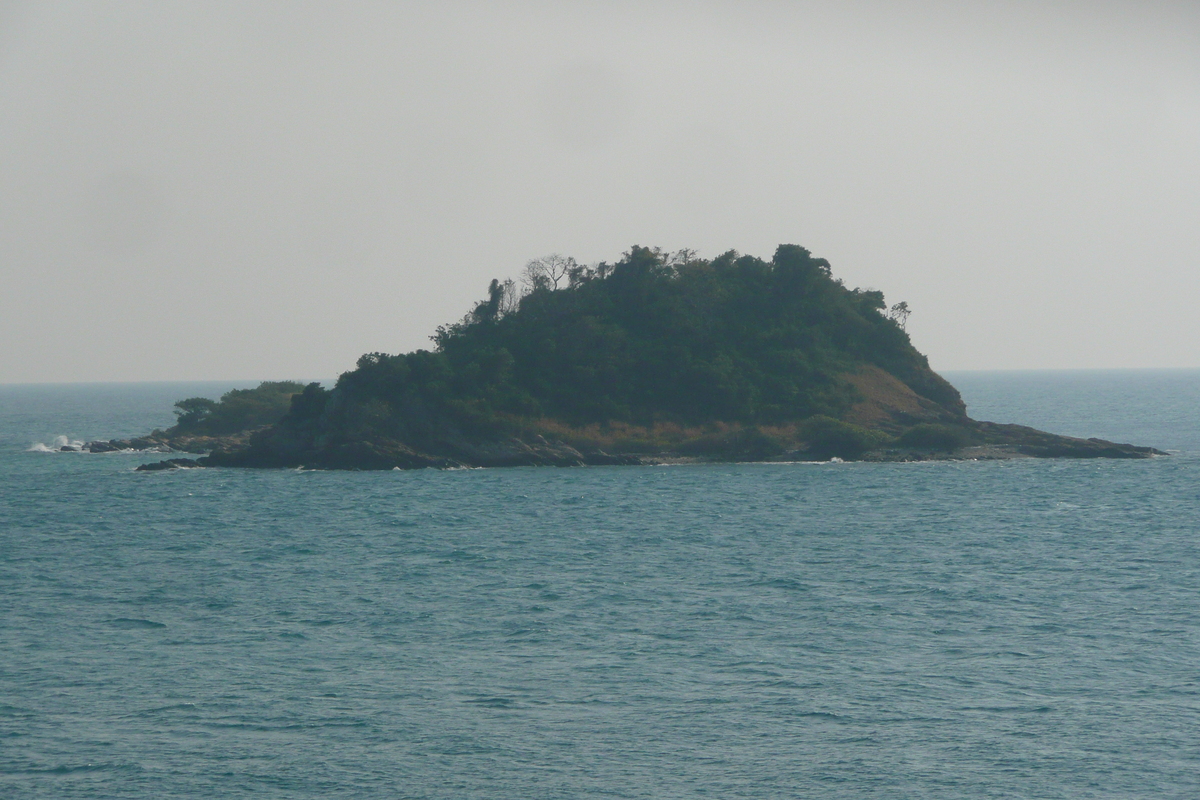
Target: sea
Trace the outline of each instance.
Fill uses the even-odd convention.
[[[135,473],[146,454],[56,452],[71,441],[134,436],[171,423],[173,401],[253,383],[0,385],[0,798],[497,798],[1200,798],[1200,371],[1127,371],[947,373],[975,417],[1158,447],[1170,455],[1146,460],[1018,460],[1001,462],[815,463],[364,472],[205,470]]]

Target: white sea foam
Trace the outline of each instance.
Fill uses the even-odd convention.
[[[62,448],[67,447],[72,451],[78,451],[82,449],[84,442],[80,440],[74,440],[64,435],[58,435],[49,446],[45,443],[35,442],[28,448],[27,452],[63,452]]]

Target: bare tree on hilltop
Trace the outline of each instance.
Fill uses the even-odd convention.
[[[541,289],[557,290],[561,284],[566,285],[571,282],[573,277],[581,274],[582,270],[573,258],[554,253],[528,262],[524,270],[523,281],[530,291]]]

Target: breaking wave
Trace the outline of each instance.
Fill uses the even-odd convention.
[[[56,452],[77,452],[82,450],[84,441],[71,439],[64,435],[58,435],[50,445],[40,442],[36,442],[28,448],[28,452],[43,452],[47,453]]]

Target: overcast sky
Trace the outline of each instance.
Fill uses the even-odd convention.
[[[435,326],[461,317],[494,277],[517,276],[528,259],[556,252],[584,261],[617,260],[632,244],[770,256],[780,242],[801,244],[829,261],[848,285],[876,288],[913,308],[908,331],[936,369],[1200,367],[1200,2],[1143,2],[337,3],[158,2],[4,3],[0,13],[0,382],[128,380],[322,378],[347,370],[366,351],[402,352],[426,346]]]

